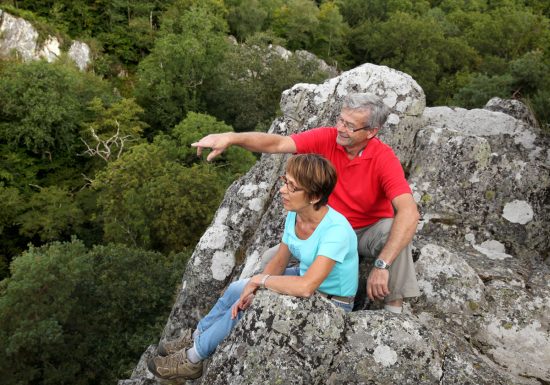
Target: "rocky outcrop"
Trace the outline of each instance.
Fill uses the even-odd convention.
[[[519,119],[503,112],[442,107],[426,108],[423,91],[410,76],[385,67],[366,64],[319,85],[299,84],[284,92],[281,101],[283,116],[272,123],[271,132],[286,134],[333,123],[343,98],[347,93],[368,91],[380,95],[393,111],[380,136],[397,150],[423,216],[414,242],[417,274],[422,295],[406,304],[405,313],[397,317],[383,311],[363,310],[345,314],[322,298],[299,299],[262,291],[234,331],[209,360],[204,376],[195,383],[236,384],[389,384],[546,384],[550,381],[550,271],[548,254],[550,234],[550,185],[548,140],[524,118]],[[211,226],[200,240],[184,275],[180,292],[161,338],[173,339],[184,326],[194,326],[231,280],[252,275],[260,269],[260,254],[278,242],[282,229],[284,213],[277,195],[276,177],[282,172],[286,156],[264,155],[251,171],[229,188]],[[153,345],[144,354],[130,380],[120,380],[121,384],[157,384],[143,363],[156,350]]]
[[[15,56],[25,61],[45,59],[49,62],[57,60],[62,53],[60,46],[62,42],[55,36],[48,36],[44,39],[43,43],[39,44],[39,34],[32,24],[22,18],[18,18],[0,10],[0,59]],[[67,53],[81,71],[86,70],[91,62],[90,49],[84,42],[73,41]]]

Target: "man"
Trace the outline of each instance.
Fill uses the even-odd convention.
[[[357,233],[359,256],[376,259],[367,279],[367,295],[370,300],[383,299],[387,310],[401,314],[403,298],[419,296],[411,252],[411,241],[415,233],[419,214],[399,161],[390,147],[380,141],[376,136],[389,115],[389,108],[375,95],[363,93],[350,95],[345,99],[335,127],[322,127],[289,136],[251,132],[247,133],[226,133],[209,135],[192,144],[200,157],[203,147],[212,149],[207,158],[208,162],[234,144],[254,152],[277,153],[318,153],[332,162],[336,169],[338,177],[337,184],[329,199],[329,205],[344,215]]]

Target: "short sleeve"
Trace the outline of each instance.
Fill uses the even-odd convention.
[[[403,169],[399,160],[395,154],[391,151],[383,155],[384,156],[379,163],[379,172],[380,184],[386,198],[391,201],[396,197],[403,194],[411,193],[411,189],[406,180]]]
[[[336,129],[328,127],[322,127],[313,129],[297,134],[290,135],[295,142],[297,153],[301,154],[308,153],[314,153],[323,155],[327,153],[328,147],[333,146],[336,139]]]

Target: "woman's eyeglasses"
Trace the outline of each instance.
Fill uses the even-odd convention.
[[[288,191],[292,193],[300,191],[305,191],[303,190],[305,189],[296,187],[292,182],[288,181],[287,177],[284,175],[283,175],[278,178],[287,186]]]

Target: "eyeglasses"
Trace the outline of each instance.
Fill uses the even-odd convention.
[[[292,182],[288,181],[287,177],[284,175],[283,175],[279,177],[279,178],[286,186],[289,192],[292,193],[300,191],[305,191],[303,190],[305,189],[296,187]]]
[[[366,126],[359,128],[355,128],[353,124],[349,122],[344,120],[340,115],[337,119],[337,125],[341,125],[347,130],[353,133],[357,131],[364,130],[369,130],[373,127],[367,126]]]

